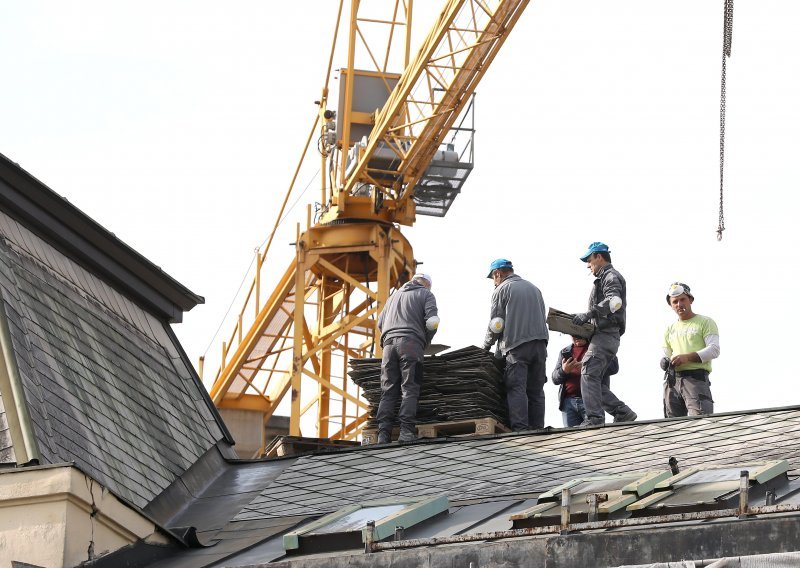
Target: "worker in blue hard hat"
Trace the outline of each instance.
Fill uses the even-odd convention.
[[[496,342],[500,353],[505,359],[504,379],[510,424],[514,431],[544,427],[545,401],[543,387],[547,380],[545,367],[547,352],[548,331],[545,319],[545,307],[541,292],[535,285],[515,274],[512,262],[501,257],[491,263],[488,275],[494,282],[495,288],[491,298],[490,321],[483,345],[488,352]]]
[[[490,265],[489,273],[487,278],[492,278],[493,272],[498,269],[510,269],[513,273],[513,267],[512,262],[506,259],[500,258],[493,261]]]
[[[588,247],[585,253],[580,257],[595,278],[589,299],[588,312],[576,314],[573,318],[573,324],[581,325],[591,322],[596,327],[586,353],[582,359],[581,374],[581,392],[587,418],[581,426],[600,425],[605,424],[605,412],[612,414],[615,422],[634,421],[638,415],[623,402],[614,395],[610,388],[610,379],[607,370],[615,359],[626,324],[626,283],[624,277],[612,266],[609,246],[601,242],[593,242]]]

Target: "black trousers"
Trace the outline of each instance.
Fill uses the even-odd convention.
[[[377,418],[380,431],[391,431],[396,415],[397,399],[402,396],[399,411],[401,429],[413,431],[416,424],[416,414],[422,378],[424,347],[418,340],[408,337],[393,337],[384,342],[381,366],[381,398],[378,409]]]
[[[506,365],[504,373],[504,380],[506,389],[510,423],[514,431],[544,428],[545,398],[543,387],[546,382],[546,375],[545,366],[547,353],[546,348],[547,340],[534,340],[522,344],[511,349],[506,354]]]

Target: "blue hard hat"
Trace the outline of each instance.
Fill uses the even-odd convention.
[[[581,262],[586,262],[591,255],[595,253],[602,252],[610,252],[609,247],[605,244],[601,242],[592,242],[589,246],[587,251],[580,258]]]
[[[494,270],[501,269],[509,269],[513,270],[513,265],[511,261],[503,258],[500,258],[495,260],[491,263],[489,273],[487,278],[491,278]]]

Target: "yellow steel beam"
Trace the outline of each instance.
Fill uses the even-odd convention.
[[[376,293],[363,285],[357,280],[350,275],[341,270],[323,258],[320,257],[316,262],[327,270],[332,272],[348,283],[356,287],[369,296],[376,298]]]
[[[294,336],[292,366],[290,381],[291,389],[290,436],[300,436],[300,415],[302,372],[304,363],[303,358],[303,333],[305,329],[305,297],[296,292],[294,310]],[[296,264],[297,268],[295,275],[295,288],[298,290],[303,287],[305,268],[301,254],[299,250]]]
[[[235,379],[252,352],[256,344],[264,334],[265,330],[274,317],[280,306],[289,294],[295,284],[296,264],[292,261],[254,323],[248,331],[239,345],[229,363],[221,371],[210,392],[213,401],[217,405],[225,396],[228,389]]]
[[[329,288],[334,287],[328,283],[329,277],[326,276],[321,279],[319,288],[318,301],[318,329],[323,328],[326,322],[336,317],[336,311],[332,300],[333,294],[329,294]],[[328,422],[330,403],[330,389],[321,383],[318,385],[317,400],[318,404],[317,421],[317,437],[324,438],[328,436]],[[329,347],[321,351],[320,358],[320,368],[318,372],[322,377],[329,377],[331,374],[331,348]]]
[[[361,427],[369,418],[368,414],[364,414],[359,416],[354,420],[348,423],[339,430],[330,436],[331,439],[349,439],[357,434]]]
[[[267,397],[261,395],[241,394],[234,398],[224,398],[217,406],[221,409],[231,409],[257,411],[266,411],[272,403]]]
[[[311,378],[340,395],[362,408],[367,410],[369,409],[369,405],[336,386],[328,380],[305,369],[302,369],[303,374]]]
[[[340,336],[351,331],[353,327],[355,327],[368,319],[377,312],[377,307],[374,307],[358,317],[353,318],[350,322],[342,326],[341,327],[339,332],[326,338],[320,343],[311,347],[304,357],[306,359],[311,357],[319,351],[329,346]]]

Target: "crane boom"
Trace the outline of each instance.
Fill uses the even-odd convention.
[[[468,103],[471,95],[526,6],[529,0],[449,0],[415,58],[405,69],[385,105],[375,114],[374,126],[366,144],[354,158],[358,162],[354,168],[344,164],[340,171],[346,175],[340,190],[334,194],[332,201],[336,206],[322,219],[327,220],[348,217],[346,203],[360,186],[369,185],[382,194],[382,205],[389,213],[385,220],[411,226],[416,219],[411,201],[416,186],[455,121]],[[375,165],[373,158],[382,149],[392,154],[388,167],[385,159]]]

